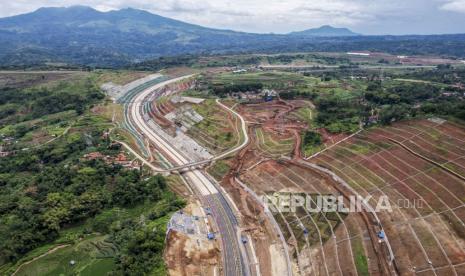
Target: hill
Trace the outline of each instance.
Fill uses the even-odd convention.
[[[85,6],[74,6],[67,8],[40,8],[34,12],[0,19],[0,63],[3,68],[27,67],[32,65],[65,64],[104,67],[123,67],[129,64],[165,56],[176,56],[186,54],[217,54],[263,52],[320,51],[337,51],[370,50],[410,55],[415,54],[435,54],[461,57],[465,55],[462,49],[465,48],[465,35],[425,36],[365,36],[357,35],[348,29],[325,26],[300,32],[296,32],[285,35],[271,34],[258,34],[208,28],[156,15],[146,11],[129,8],[115,11],[101,12]]]
[[[1,43],[0,52],[8,64],[20,64],[28,60],[35,60],[39,62],[55,61],[68,62],[77,62],[83,64],[107,64],[116,62],[123,63],[156,56],[173,55],[189,52],[197,52],[239,44],[245,39],[252,39],[255,35],[206,28],[163,17],[144,11],[130,8],[116,11],[100,12],[91,8],[82,6],[75,6],[68,8],[43,8],[31,13],[0,19],[0,39]]]
[[[318,28],[308,29],[303,31],[290,33],[290,35],[308,36],[327,37],[335,37],[352,36],[356,36],[360,35],[346,28],[337,28],[327,25],[325,25]]]

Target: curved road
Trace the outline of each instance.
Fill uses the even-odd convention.
[[[202,171],[194,170],[185,173],[183,176],[188,182],[198,193],[205,205],[210,207],[212,211],[213,217],[219,230],[219,237],[222,243],[222,247],[224,274],[228,276],[243,275],[250,275],[249,265],[247,257],[241,254],[240,246],[240,242],[237,238],[238,223],[232,210],[230,205],[212,181]],[[142,91],[134,97],[134,100],[129,103],[128,116],[133,124],[141,135],[150,140],[163,152],[166,157],[172,161],[175,166],[180,166],[188,164],[192,162],[172,145],[155,131],[156,127],[154,122],[150,119],[146,120],[142,113],[144,103],[150,97],[156,95],[158,89],[171,83],[176,82],[193,76],[189,75],[183,77],[172,79],[152,86]]]
[[[245,121],[241,115],[227,106],[223,104],[217,99],[216,101],[218,105],[232,113],[240,119],[242,132],[244,136],[244,141],[240,145],[229,150],[225,152],[211,158],[199,161],[183,163],[181,165],[177,165],[171,168],[165,169],[159,168],[154,166],[146,161],[142,161],[146,164],[150,164],[149,166],[156,172],[162,173],[166,173],[178,171],[182,171],[183,169],[194,168],[222,159],[229,155],[237,152],[244,148],[249,142],[249,137],[247,131],[247,127]],[[127,149],[129,147],[121,142]],[[134,154],[134,150],[130,150],[133,154]],[[137,156],[139,154],[135,154]]]
[[[245,147],[249,142],[249,137],[247,131],[247,127],[245,121],[242,116],[232,109],[225,105],[220,102],[219,99],[216,99],[217,104],[218,104],[225,109],[232,113],[240,119],[241,123],[242,132],[244,136],[244,140],[242,144],[213,158],[211,160],[213,161],[221,159],[231,154],[239,151]]]

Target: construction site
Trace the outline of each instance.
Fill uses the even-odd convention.
[[[166,240],[167,244],[165,252],[165,258],[167,265],[169,274],[178,276],[185,275],[215,275],[221,260],[218,241],[214,237],[214,232],[210,225],[209,218],[198,202],[192,202],[180,212],[174,214],[169,222],[167,236]]]
[[[181,178],[200,169],[222,195],[221,201],[230,204],[232,212],[224,215],[237,223],[239,249],[248,260],[247,270],[254,275],[462,275],[465,269],[464,216],[463,208],[465,168],[463,146],[464,128],[437,118],[399,123],[391,126],[358,131],[352,134],[334,134],[313,124],[316,108],[309,100],[285,100],[278,97],[272,100],[239,101],[233,98],[217,100],[186,96],[183,92],[198,88],[197,79],[190,78],[161,87],[141,104],[141,116],[147,124],[162,140],[167,141],[192,163],[177,170],[171,169],[174,159],[167,157],[167,150],[143,135],[127,120],[124,124],[126,131],[133,132],[139,152],[160,172],[180,174]],[[196,191],[189,188],[189,205],[183,212],[174,214],[169,224],[165,254],[170,275],[215,275],[224,271],[226,259],[221,257],[225,249],[215,211],[205,207],[205,201],[200,202]],[[299,208],[294,212],[271,211],[263,205],[262,196],[277,193],[286,193],[306,196],[315,202],[318,196],[340,196],[347,205],[350,198],[372,196],[359,212],[315,211]],[[322,140],[318,146],[308,149],[303,147],[303,134],[309,131],[319,134]],[[392,212],[375,212],[371,206],[382,196],[387,196],[394,209]],[[422,207],[404,205],[412,202],[423,203]]]
[[[334,212],[328,213],[310,213],[301,207],[294,213],[273,213],[271,218],[267,217],[263,206],[257,205],[257,198],[270,193],[283,192],[312,196],[321,195],[343,195],[348,197],[350,194],[338,188],[338,184],[328,176],[301,163],[303,159],[301,152],[301,133],[309,127],[302,118],[296,116],[296,110],[312,107],[311,103],[300,101],[276,101],[268,103],[239,105],[237,109],[246,119],[249,124],[250,145],[228,161],[230,171],[223,177],[222,186],[232,195],[243,216],[246,227],[254,229],[257,246],[268,250],[258,250],[266,261],[265,252],[269,252],[271,244],[261,237],[267,230],[263,221],[271,221],[278,226],[287,245],[292,264],[293,273],[297,275],[332,275],[348,273],[355,275],[363,273],[368,270],[373,273],[388,274],[391,268],[384,255],[384,249],[376,234],[380,229],[373,225],[369,214],[350,214]],[[343,137],[329,137],[324,140],[329,146]]]

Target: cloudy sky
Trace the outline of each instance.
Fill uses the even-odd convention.
[[[33,11],[39,7],[52,6],[88,5],[102,11],[124,8],[129,7],[143,9],[161,15],[209,27],[230,29],[242,31],[266,33],[270,32],[283,33],[321,26],[327,24],[339,27],[347,27],[357,32],[365,34],[422,34],[445,33],[465,33],[465,0],[295,0],[278,1],[274,0],[207,0],[203,1],[189,0],[113,0],[109,1],[89,0],[16,0],[12,1],[4,1],[0,7],[0,18]]]

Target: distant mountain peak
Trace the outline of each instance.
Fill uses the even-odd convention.
[[[327,37],[348,36],[356,36],[361,35],[354,32],[347,28],[338,28],[328,25],[323,25],[318,28],[313,28],[298,32],[293,32],[289,35],[306,36]]]
[[[64,7],[42,7],[36,10],[34,13],[46,12],[53,11],[62,11],[60,12],[66,11],[71,12],[75,11],[84,12],[90,12],[88,11],[95,12],[99,12],[91,7],[82,5],[72,5],[74,6]]]
[[[73,5],[68,7],[67,8],[67,9],[82,10],[96,10],[92,8],[93,7],[82,5]]]
[[[23,18],[27,20],[31,20],[31,17],[37,16],[35,17],[46,20],[53,21],[57,18],[62,18],[63,20],[70,19],[68,20],[75,19],[81,19],[83,20],[88,17],[93,16],[97,16],[101,14],[101,12],[92,8],[88,6],[78,5],[67,7],[42,7],[31,13],[18,15],[13,17],[19,18]]]

